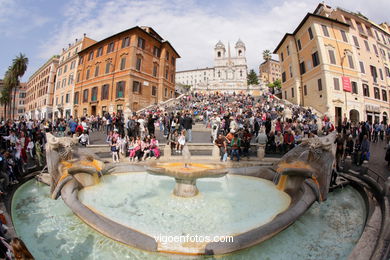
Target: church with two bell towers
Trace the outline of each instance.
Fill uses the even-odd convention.
[[[239,39],[236,43],[233,50],[231,50],[229,42],[227,47],[220,41],[214,46],[214,67],[200,69],[181,71],[176,72],[176,83],[191,86],[192,91],[228,92],[230,93],[243,91],[247,90],[247,63],[245,54],[246,50],[245,44]]]

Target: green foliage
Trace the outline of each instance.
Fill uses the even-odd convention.
[[[247,84],[250,85],[258,85],[259,83],[257,75],[253,69],[251,70],[250,71],[247,77]]]
[[[278,79],[273,82],[266,85],[270,88],[282,89],[281,88],[281,80],[279,79]]]

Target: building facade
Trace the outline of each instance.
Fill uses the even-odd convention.
[[[274,52],[278,54],[281,63],[282,97],[293,103],[314,108],[327,115],[338,124],[344,117],[355,122],[366,120],[373,122],[388,121],[389,109],[389,102],[388,98],[390,82],[390,72],[388,73],[388,59],[382,53],[381,49],[390,57],[388,50],[390,40],[388,32],[366,19],[349,12],[320,4],[314,14],[308,13],[293,33],[287,33],[277,47]],[[386,40],[383,45],[379,43],[375,32],[384,37],[382,41]]]
[[[15,97],[16,97],[15,104],[15,112],[14,112],[16,120],[17,119],[21,119],[19,118],[25,117],[25,111],[26,113],[25,105],[26,97],[27,83],[20,83],[20,85],[17,89]]]
[[[271,83],[279,79],[281,79],[280,65],[279,61],[273,60],[274,59],[269,59],[260,64],[259,69],[259,78],[262,83],[267,84]]]
[[[59,61],[59,57],[60,56],[56,55],[52,57],[32,75],[29,79],[27,83],[25,103],[26,117],[29,119],[43,119],[52,118],[53,112],[53,102],[54,86],[56,78],[57,69]]]
[[[247,90],[247,63],[245,55],[246,48],[244,43],[239,39],[235,45],[234,52],[232,55],[229,43],[227,51],[225,45],[220,41],[215,45],[214,52],[214,67],[210,68],[197,69],[193,70],[180,71],[176,73],[176,79],[177,83],[191,86],[192,91],[234,92],[245,91]]]
[[[63,48],[59,60],[59,64],[57,70],[57,75],[55,85],[53,104],[53,118],[68,118],[73,115],[73,101],[75,85],[75,79],[77,70],[78,62],[78,52],[85,48],[86,48],[95,43],[95,41],[85,36],[81,39],[76,39],[74,43],[69,44],[67,48]]]
[[[136,26],[95,43],[79,52],[79,57],[74,94],[74,115],[78,117],[86,115],[103,115],[107,112],[121,112],[126,116],[145,107],[174,97],[175,83],[176,59],[180,57],[171,44],[160,36],[150,27],[140,27]]]

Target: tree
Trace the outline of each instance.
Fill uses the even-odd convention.
[[[9,117],[11,116],[11,102],[10,102],[12,90],[16,87],[17,83],[17,77],[15,77],[15,75],[12,69],[12,67],[9,67],[5,74],[3,82],[4,86],[2,93],[2,97],[6,98],[7,100],[6,104],[10,105],[9,106],[9,108],[8,113],[10,114]],[[5,119],[9,118],[8,117],[7,113],[5,113]],[[7,110],[5,107],[5,111]]]
[[[15,56],[17,57],[13,59],[12,72],[14,78],[15,76],[16,84],[14,87],[13,102],[12,119],[14,119],[14,115],[16,107],[15,108],[16,96],[16,92],[18,87],[20,87],[20,80],[22,76],[23,76],[27,69],[28,61],[28,59],[24,54],[20,53],[19,56]]]
[[[275,90],[280,90],[281,88],[281,80],[279,79],[278,79],[273,82],[266,85],[271,89],[272,94],[273,93],[275,93]]]
[[[250,72],[247,77],[247,84],[250,85],[257,85],[259,84],[257,75],[253,69],[251,70],[250,71]]]
[[[4,115],[3,119],[5,120],[7,116],[7,106],[9,102],[9,96],[10,98],[9,90],[7,88],[3,88],[1,92],[0,103],[0,105],[3,105],[4,107]],[[2,114],[1,116],[3,116]]]
[[[271,59],[272,59],[272,54],[270,50],[266,49],[267,50],[264,50],[262,54],[263,54],[263,58],[266,62],[267,61]]]

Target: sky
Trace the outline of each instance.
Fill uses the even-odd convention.
[[[60,54],[61,50],[77,38],[81,38],[85,32],[88,37],[98,41],[116,33],[135,26],[150,26],[174,47],[181,57],[177,62],[177,71],[213,66],[214,46],[220,40],[227,46],[229,41],[232,48],[239,38],[245,43],[248,69],[254,69],[258,73],[258,67],[262,60],[262,51],[266,49],[273,51],[285,33],[293,31],[307,13],[314,11],[320,1],[308,0],[198,0],[77,0],[0,0],[0,79],[11,64],[14,57],[21,53],[25,54],[29,59],[28,69],[22,81],[27,81],[30,76],[53,55]],[[362,13],[371,20],[378,23],[389,22],[390,0],[331,0],[324,3],[333,7],[341,7],[348,10]]]

